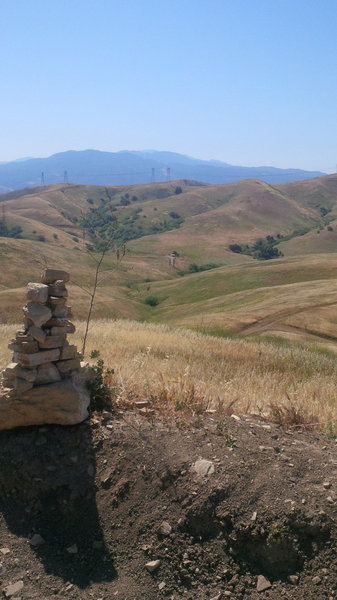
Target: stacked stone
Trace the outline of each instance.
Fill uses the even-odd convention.
[[[13,352],[13,362],[3,371],[3,385],[12,390],[12,394],[17,397],[38,386],[55,383],[72,376],[73,372],[80,369],[81,356],[77,351],[76,345],[70,345],[67,339],[67,333],[75,333],[75,327],[69,320],[71,313],[70,308],[66,305],[68,294],[65,283],[69,281],[69,273],[61,270],[51,269],[45,269],[41,276],[41,283],[28,283],[26,290],[27,304],[23,307],[24,317],[24,328],[16,333],[15,339],[8,346]]]

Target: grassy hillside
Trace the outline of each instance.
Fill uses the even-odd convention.
[[[121,317],[179,324],[219,334],[238,332],[245,335],[272,334],[303,339],[334,339],[337,335],[335,323],[336,282],[335,257],[337,236],[337,175],[273,186],[253,180],[225,185],[206,185],[195,182],[178,181],[134,186],[97,186],[59,185],[20,191],[0,196],[0,218],[9,226],[21,225],[23,239],[0,237],[0,256],[2,268],[0,287],[0,311],[2,323],[16,320],[22,304],[23,288],[27,281],[38,279],[41,268],[46,265],[63,267],[72,273],[71,294],[75,316],[85,318],[89,297],[83,289],[91,286],[95,264],[86,251],[86,243],[91,240],[80,225],[82,215],[101,210],[118,218],[124,233],[132,238],[127,244],[127,255],[117,267],[111,256],[107,258],[104,267],[109,270],[97,293],[94,317]],[[229,244],[251,244],[258,238],[278,234],[277,246],[284,254],[283,258],[267,261],[258,261],[247,255],[230,251]],[[179,277],[178,272],[188,272],[191,262],[199,268],[211,266],[218,268]],[[170,266],[168,256],[174,250],[177,254],[175,268]],[[155,297],[155,307],[146,302],[149,296]]]

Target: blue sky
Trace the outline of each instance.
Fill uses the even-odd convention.
[[[0,162],[26,156],[40,157],[71,149],[78,150],[90,148],[109,151],[151,149],[175,151],[206,159],[214,158],[233,164],[252,166],[266,165],[335,171],[337,160],[337,38],[336,34],[337,0],[121,0],[2,0],[0,4],[1,28]]]

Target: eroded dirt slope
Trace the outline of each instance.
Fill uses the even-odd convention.
[[[1,588],[8,597],[34,600],[55,597],[59,599],[150,600],[161,598],[196,600],[228,598],[239,599],[250,598],[333,599],[337,590],[336,540],[337,474],[337,449],[335,441],[316,433],[290,430],[249,417],[222,417],[211,415],[200,418],[169,419],[125,412],[116,416],[108,413],[80,426],[64,428],[55,426],[21,429],[0,433],[0,482],[1,504],[0,540],[0,570]]]

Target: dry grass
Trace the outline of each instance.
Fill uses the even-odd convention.
[[[115,372],[113,383],[118,401],[123,404],[141,399],[150,400],[155,406],[171,410],[192,410],[195,414],[214,407],[222,412],[254,413],[288,425],[303,426],[314,424],[334,430],[336,420],[337,374],[337,365],[334,357],[312,347],[287,344],[278,345],[268,342],[257,342],[245,340],[217,338],[186,330],[173,329],[163,325],[154,325],[128,321],[99,320],[92,322],[87,345],[88,357],[92,350],[98,349],[107,367],[113,368]],[[4,324],[1,328],[0,367],[4,367],[10,359],[10,354],[6,347],[7,342],[13,335],[17,327]],[[74,340],[80,348],[84,325],[80,322]]]

